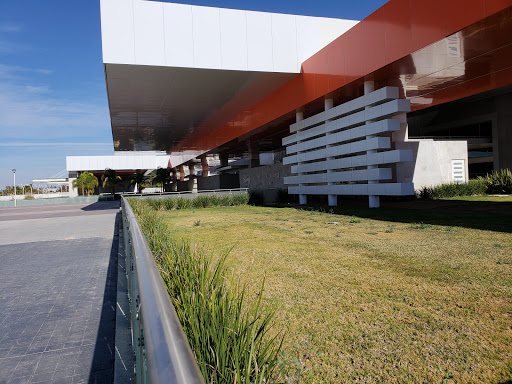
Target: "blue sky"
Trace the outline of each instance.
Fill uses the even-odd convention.
[[[101,42],[99,0],[15,0],[0,0],[0,188],[12,184],[12,167],[17,169],[17,184],[28,183],[35,178],[50,177],[65,169],[65,155],[104,155],[113,154],[113,150],[101,52]],[[227,0],[223,1],[198,0],[194,1],[172,1],[180,3],[252,10],[361,20],[386,2],[386,0],[330,1],[320,3],[299,0],[291,1],[248,0],[244,1]]]

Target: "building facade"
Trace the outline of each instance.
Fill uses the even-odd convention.
[[[327,196],[328,204],[335,205],[341,195],[368,195],[372,206],[379,206],[379,196],[409,196],[422,187],[447,182],[464,182],[470,178],[503,168],[512,168],[512,0],[452,0],[448,1],[392,0],[360,22],[345,20],[245,11],[138,0],[101,0],[101,11],[103,56],[115,152],[128,155],[133,151],[165,151],[170,157],[169,165],[178,179],[201,177],[187,184],[187,188],[222,187],[237,178],[240,185],[269,192],[285,188],[305,203],[310,195]],[[214,175],[207,172],[211,159],[217,160]]]

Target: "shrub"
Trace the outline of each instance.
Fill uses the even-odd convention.
[[[24,199],[27,200],[33,200],[36,198],[32,195],[26,195]]]
[[[486,192],[489,194],[512,194],[512,172],[508,169],[501,169],[503,170],[493,172],[485,177],[478,179],[483,182],[486,188]]]
[[[145,200],[150,207],[154,210],[162,210],[164,207],[164,199],[159,198],[157,199],[145,199]]]
[[[248,203],[249,205],[260,206],[264,204],[264,196],[262,192],[258,191],[250,191],[249,194],[249,198]]]
[[[486,188],[484,182],[481,180],[471,180],[466,183],[456,183],[442,184],[437,186],[431,187],[425,187],[421,189],[418,193],[418,197],[422,199],[430,200],[434,200],[459,196],[463,196],[482,195],[486,193]]]
[[[263,383],[271,381],[278,373],[278,357],[282,344],[282,336],[278,334],[272,337],[269,332],[276,307],[264,307],[261,302],[263,287],[263,282],[254,301],[248,302],[245,286],[240,284],[233,269],[226,261],[227,254],[218,261],[214,261],[203,251],[191,246],[188,242],[176,239],[171,236],[165,222],[159,213],[152,210],[150,206],[140,199],[128,199],[137,216],[149,246],[161,271],[161,275],[204,378],[207,383]]]
[[[249,195],[246,193],[242,193],[244,194],[237,194],[231,195],[232,197],[232,205],[236,206],[239,205],[247,205],[249,201]]]
[[[242,194],[216,195],[201,195],[191,198],[186,198],[181,196],[177,197],[173,197],[154,199],[147,198],[143,199],[128,199],[131,205],[133,201],[140,201],[142,205],[146,205],[153,210],[157,211],[164,210],[200,208],[205,208],[219,206],[235,206],[248,204],[249,196],[246,192]],[[140,203],[134,203],[136,206]]]

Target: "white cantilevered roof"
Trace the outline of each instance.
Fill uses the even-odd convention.
[[[356,24],[357,21],[248,11],[139,0],[101,0],[101,17],[103,57],[115,151],[139,151],[158,150],[169,151],[198,127],[207,128],[223,124],[252,106],[298,75],[304,61]]]
[[[102,171],[108,168],[118,171],[139,169],[144,170],[150,170],[159,168],[167,168],[169,161],[169,155],[114,155],[110,156],[66,156],[66,167],[67,171]]]

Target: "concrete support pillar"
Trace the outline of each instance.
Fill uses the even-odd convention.
[[[247,142],[248,148],[248,152],[249,162],[248,164],[249,168],[252,168],[260,166],[259,153],[259,146],[257,142],[250,138]]]
[[[188,164],[189,172],[189,179],[192,179],[195,174],[195,165],[194,163],[190,163]]]
[[[380,207],[380,196],[369,195],[369,208],[376,208]],[[374,91],[375,89],[374,81],[364,81],[364,95],[368,94]],[[367,156],[377,152],[376,150],[367,150]],[[367,165],[367,169],[372,169],[377,168],[377,165]],[[378,180],[368,180],[368,184],[373,184],[378,183]],[[365,136],[367,140],[368,139],[375,137],[374,135]],[[372,121],[366,121],[367,126]],[[372,108],[368,106],[365,109]]]
[[[178,173],[176,168],[171,168],[170,170],[171,174],[171,178],[170,191],[173,192],[177,191],[177,187],[178,177],[177,173]]]
[[[512,100],[512,95],[509,93],[504,95],[496,96],[495,100],[496,110],[496,119],[493,123],[493,130],[492,134],[493,146],[494,162],[493,167],[495,171],[503,169],[512,169],[512,153],[510,149],[512,148],[512,110],[511,106]]]
[[[185,166],[181,165],[178,167],[179,177],[179,181],[184,181],[185,176],[185,172],[184,167]]]
[[[307,195],[305,194],[299,194],[299,204],[303,205],[307,204]],[[298,111],[297,113],[296,111],[296,122],[302,121],[304,118],[303,113],[302,111]],[[299,167],[300,169],[301,162],[298,162]],[[299,184],[299,186],[304,186],[304,184]],[[301,175],[304,173],[299,173],[297,174]],[[300,143],[300,141],[297,142]]]
[[[76,178],[69,178],[68,185],[69,196],[71,197],[75,197],[78,196],[78,188],[74,188],[72,183],[73,183],[74,180],[76,180]]]
[[[220,153],[219,156],[220,163],[220,167],[224,167],[228,166],[228,160],[229,156],[228,153],[223,152],[225,153]]]
[[[331,206],[337,206],[337,195],[333,194],[329,194],[328,197],[328,205]],[[332,108],[333,108],[333,100],[332,98],[328,98],[324,100],[324,107],[326,111]],[[329,169],[328,168],[327,173],[331,173],[335,170]],[[336,184],[332,182],[328,182],[328,185],[334,185]],[[327,160],[335,159],[333,157],[327,157]],[[328,148],[332,145],[326,145],[326,148]],[[325,135],[327,136],[330,134],[328,133]],[[329,121],[328,119],[326,122]]]
[[[202,176],[203,177],[208,177],[209,175],[209,170],[208,159],[205,155],[201,157]]]

